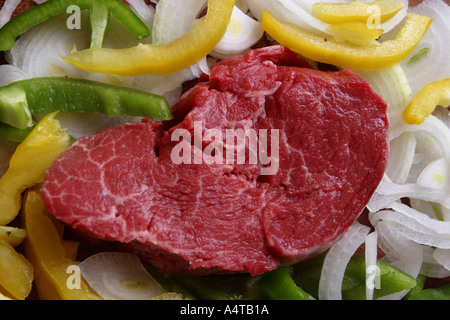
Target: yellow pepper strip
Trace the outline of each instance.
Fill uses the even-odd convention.
[[[21,203],[21,194],[26,188],[30,187],[43,180],[45,172],[62,151],[66,149],[70,143],[70,138],[68,132],[60,127],[59,122],[54,117],[57,113],[51,113],[44,118],[30,133],[27,137],[17,148],[10,160],[9,168],[0,180],[0,225],[6,225],[16,217],[20,209]]]
[[[270,12],[264,11],[262,17],[262,26],[265,31],[281,44],[302,55],[310,59],[321,62],[338,66],[344,68],[350,68],[356,70],[370,70],[387,68],[392,66],[407,57],[411,51],[415,48],[431,24],[432,19],[427,17],[415,14],[409,14],[404,24],[394,39],[385,41],[380,44],[356,45],[344,42],[339,42],[308,31],[295,24],[283,22],[273,16]]]
[[[376,0],[371,3],[364,2],[356,0],[349,3],[337,3],[317,2],[312,5],[312,15],[320,20],[330,24],[337,24],[352,21],[357,21],[366,23],[373,17],[379,18],[381,24],[382,23],[390,19],[404,7],[403,3],[397,0]]]
[[[450,104],[450,78],[429,83],[422,88],[419,92],[412,100],[403,112],[403,120],[408,124],[421,124],[434,110],[437,105],[448,107]]]
[[[35,271],[35,283],[38,295],[40,299],[62,300],[96,300],[100,299],[80,276],[79,288],[69,286],[71,273],[69,267],[78,265],[79,262],[68,258],[62,243],[63,240],[58,231],[57,221],[49,217],[45,210],[44,203],[38,188],[28,190],[25,196],[24,203],[23,218],[24,226],[28,232],[28,236],[25,240],[25,255],[32,264]]]
[[[65,253],[65,257],[72,260],[76,260],[78,254],[79,242],[75,241],[68,240],[62,239],[61,244],[63,246]]]
[[[33,274],[33,267],[27,259],[23,255],[19,253],[10,245],[4,241],[0,241],[0,286],[15,298],[17,299],[24,300],[31,292],[34,275]]]
[[[7,226],[0,226],[0,241],[3,241],[9,244],[14,247],[20,245],[27,235],[26,230],[19,228]]]
[[[3,300],[13,300],[11,298],[7,297],[7,296],[2,294],[1,292],[0,295],[0,301]]]
[[[193,27],[186,36],[181,37],[167,44],[140,44],[134,47],[122,49],[92,48],[81,51],[75,51],[63,59],[69,63],[87,71],[105,73],[116,74],[126,76],[135,76],[143,74],[169,74],[183,69],[196,63],[213,50],[225,33],[230,20],[234,4],[234,0],[208,0],[208,7],[206,16]]]
[[[328,29],[336,41],[347,41],[354,44],[361,45],[365,45],[378,38],[383,34],[384,30],[379,28],[369,28],[366,23],[358,22],[348,22],[344,23],[330,25],[328,27]]]

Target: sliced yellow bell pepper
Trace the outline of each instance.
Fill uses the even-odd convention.
[[[281,44],[302,55],[310,59],[321,62],[338,66],[344,68],[350,68],[356,70],[370,70],[386,68],[392,66],[407,57],[411,51],[415,48],[431,24],[432,19],[427,17],[415,14],[409,14],[404,24],[394,39],[385,41],[380,44],[356,45],[337,41],[308,31],[295,24],[283,22],[278,19],[269,12],[264,11],[262,17],[262,26],[265,31]]]
[[[347,41],[354,44],[361,45],[367,44],[374,40],[378,38],[383,34],[384,30],[379,28],[369,28],[366,23],[360,22],[348,22],[344,23],[330,25],[328,27],[328,29],[336,41]]]
[[[450,78],[444,79],[444,80],[432,82],[424,86],[412,100],[403,112],[403,120],[408,124],[420,124],[434,111],[435,107],[439,105],[447,108],[450,104]]]
[[[96,300],[101,299],[87,284],[81,277],[80,279],[80,288],[71,288],[67,285],[70,274],[66,272],[70,266],[77,265],[80,263],[67,257],[67,255],[74,255],[74,252],[67,253],[62,243],[64,241],[59,232],[60,227],[57,221],[49,217],[45,210],[44,203],[38,188],[28,190],[25,196],[23,215],[23,220],[24,226],[28,232],[28,236],[25,240],[25,255],[32,264],[35,271],[35,283],[38,295],[40,299],[62,300]]]
[[[27,137],[17,148],[10,160],[9,168],[0,180],[0,225],[6,225],[16,217],[21,207],[21,194],[25,189],[34,185],[42,181],[46,171],[63,150],[64,150],[70,145],[70,138],[67,130],[61,128],[58,121],[54,117],[57,113],[52,113],[43,118]]]
[[[337,24],[352,21],[357,21],[367,23],[373,15],[379,14],[380,24],[390,19],[404,7],[403,3],[397,0],[376,0],[371,3],[364,2],[356,0],[349,3],[339,3],[317,2],[312,5],[312,15],[320,20],[330,24]],[[378,8],[377,13],[372,10],[373,6],[377,6]]]
[[[122,49],[92,48],[81,51],[75,51],[63,59],[69,63],[88,71],[115,74],[126,76],[135,76],[143,74],[169,74],[183,69],[197,62],[213,50],[225,33],[230,20],[234,4],[234,0],[208,0],[208,7],[206,16],[193,27],[186,36],[181,37],[168,44],[140,44],[134,47]]]
[[[19,253],[10,245],[4,241],[0,241],[0,286],[15,298],[22,300],[26,298],[30,294],[32,287],[32,282],[34,277],[33,272],[33,267],[27,259],[23,255]]]
[[[1,293],[0,294],[0,300],[13,300],[11,298]]]

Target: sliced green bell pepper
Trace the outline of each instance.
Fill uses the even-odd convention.
[[[344,300],[366,300],[366,276],[365,257],[361,255],[354,255],[350,260],[347,266],[342,285],[342,296]],[[410,289],[416,287],[416,280],[412,277],[400,270],[378,259],[377,263],[380,273],[379,284],[379,288],[375,287],[373,298],[376,299],[383,296]],[[318,288],[325,254],[322,254],[312,259],[298,264],[293,267],[293,278],[296,283],[305,290],[310,293],[315,297],[318,297]]]
[[[128,30],[138,39],[142,39],[150,35],[149,29],[129,7],[120,0],[48,0],[19,14],[4,25],[0,30],[0,51],[5,51],[11,49],[15,43],[15,39],[32,27],[41,23],[55,16],[66,13],[68,8],[75,5],[82,10],[86,9],[90,11],[90,17],[92,33],[91,42],[91,48],[98,48],[102,45],[104,34],[108,24],[110,13]]]
[[[103,113],[110,116],[126,115],[148,117],[158,120],[170,120],[173,116],[165,97],[139,90],[92,81],[80,79],[47,77],[29,79],[15,82],[0,88],[0,121],[21,129],[25,129],[33,125],[31,115],[38,113],[48,113],[56,111],[69,112]],[[15,99],[10,98],[14,95]]]
[[[315,300],[313,296],[308,293],[304,291],[295,283],[290,274],[290,267],[280,267],[277,269],[269,272],[263,275],[259,281],[258,284],[263,293],[270,299],[275,300]]]
[[[424,289],[408,297],[408,300],[450,300],[450,283],[437,288]]]

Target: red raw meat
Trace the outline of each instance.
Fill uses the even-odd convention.
[[[56,217],[72,227],[97,238],[122,242],[125,250],[135,253],[164,272],[175,273],[247,272],[254,275],[272,270],[281,265],[293,263],[324,251],[338,239],[359,216],[381,179],[385,169],[388,155],[388,122],[385,102],[371,90],[370,86],[350,71],[326,72],[310,69],[296,54],[281,46],[250,50],[246,55],[223,60],[212,67],[210,76],[203,76],[198,84],[182,96],[173,108],[175,120],[165,123],[157,123],[150,120],[109,128],[89,137],[79,139],[55,161],[45,177],[42,192],[48,210]],[[196,127],[200,122],[203,134],[209,129],[214,129],[225,137],[227,130],[253,130],[261,136],[261,130],[268,130],[268,151],[274,146],[270,138],[278,128],[278,163],[273,162],[275,171],[263,175],[264,161],[251,162],[248,155],[246,163],[226,163],[225,155],[231,145],[223,145],[223,165],[216,162],[196,164],[194,158],[214,140],[204,140],[195,145]],[[191,164],[173,162],[173,149],[181,146],[180,140],[172,137],[177,132],[191,133]]]

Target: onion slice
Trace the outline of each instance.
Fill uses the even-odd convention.
[[[328,24],[319,20],[314,17],[301,6],[300,6],[291,0],[247,0],[247,4],[250,11],[255,18],[261,21],[263,11],[266,10],[272,13],[274,16],[283,21],[296,24],[311,32],[325,35],[329,35],[329,32],[327,28]]]
[[[370,231],[370,228],[359,223],[360,222],[355,222],[348,230],[329,250],[325,257],[325,258],[319,283],[319,291],[318,295],[320,300],[342,300],[342,283],[347,265],[351,258],[358,248],[364,242],[367,235]]]
[[[222,59],[245,53],[249,49],[259,41],[263,37],[264,31],[260,23],[249,16],[236,6],[234,6],[231,18],[226,32],[221,40],[210,54],[211,55],[217,58]]]
[[[11,83],[17,81],[23,80],[26,78],[25,74],[19,67],[12,65],[8,65],[4,64],[6,65],[0,65],[0,87]]]
[[[19,4],[21,0],[6,0],[0,10],[0,28],[9,21],[13,13]]]
[[[389,105],[388,112],[389,116],[392,117],[399,113],[403,112],[403,111],[412,99],[413,95],[408,79],[402,67],[398,64],[397,64],[389,68],[373,70],[354,70],[353,72],[369,83],[374,91],[382,97]]]
[[[441,263],[446,263],[440,258],[447,259],[444,257],[440,257],[441,254],[447,254],[448,250],[435,249],[431,247],[427,247],[423,246],[423,262],[421,270],[421,274],[422,274],[428,277],[437,278],[444,278],[450,276],[450,270],[446,269]],[[441,260],[440,263],[435,258]]]
[[[103,252],[91,256],[80,263],[80,267],[82,276],[93,289],[105,300],[147,300],[162,295],[164,291],[160,284],[155,281],[153,277],[149,274],[135,255],[125,253],[113,252]]]
[[[450,42],[450,6],[445,1],[439,0],[425,0],[416,7],[410,7],[410,12],[426,16],[433,18],[433,22],[428,30],[418,45],[407,58],[400,63],[404,70],[409,80],[414,96],[418,93],[422,87],[433,81],[438,81],[446,78],[450,78],[450,56],[448,50],[448,45]]]

